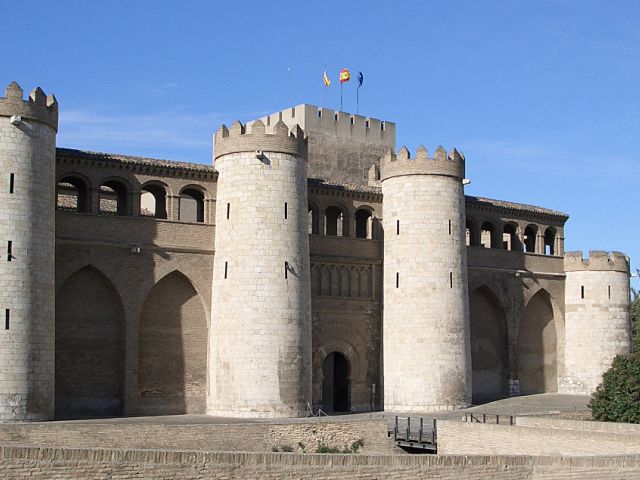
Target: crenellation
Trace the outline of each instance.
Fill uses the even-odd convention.
[[[583,251],[574,251],[565,253],[565,269],[567,272],[578,271],[614,271],[626,273],[630,271],[629,259],[624,253],[615,251],[610,252],[591,250],[587,258],[583,258]]]
[[[396,176],[411,175],[443,175],[463,179],[465,174],[465,161],[464,156],[454,149],[448,154],[442,146],[439,146],[434,153],[433,157],[429,157],[427,149],[421,144],[413,158],[410,151],[403,145],[396,155],[389,149],[380,160],[382,180]]]

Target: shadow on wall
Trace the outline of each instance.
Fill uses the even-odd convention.
[[[560,312],[555,312],[551,296],[545,288],[544,282],[523,274],[522,276],[476,269],[472,267],[470,271],[470,327],[472,370],[472,404],[480,404],[515,395],[525,395],[558,391],[559,361],[562,317]],[[478,265],[499,261],[504,251],[473,247],[467,250],[472,263]],[[513,261],[513,255],[525,255],[514,252],[509,254]],[[536,293],[527,297],[528,291]],[[524,261],[519,269],[524,270]]]
[[[205,413],[206,407],[207,325],[204,308],[193,286],[183,274],[174,271],[159,281],[153,288],[144,304],[139,331],[139,356],[138,361],[139,381],[140,413],[147,415],[164,414]]]
[[[91,267],[85,267],[69,277],[58,293],[56,300],[56,340],[55,415],[57,419],[100,416],[120,416],[123,411],[124,324],[124,309],[118,293],[112,283],[99,271]]]

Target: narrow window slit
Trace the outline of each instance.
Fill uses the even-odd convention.
[[[288,279],[288,274],[289,266],[288,261],[285,261],[284,264],[284,278],[287,279]]]
[[[8,241],[7,246],[7,261],[11,262],[13,258],[12,251],[12,241]]]
[[[5,330],[9,330],[10,324],[10,309],[5,309]]]
[[[229,219],[230,217],[230,203],[227,203],[226,208],[226,218]]]
[[[400,231],[400,222],[401,221],[397,220],[396,231],[397,229],[397,235],[399,235]]]
[[[15,193],[14,192],[15,174],[14,173],[10,173],[9,182],[9,193],[11,194]]]
[[[452,222],[450,219],[448,222],[449,235],[453,234],[452,233]]]
[[[288,217],[288,205],[286,201],[284,204],[284,218],[287,219]]]
[[[611,299],[611,287],[609,284],[608,289],[608,298]]]
[[[585,297],[585,287],[583,286],[581,286],[581,298],[584,299]]]
[[[228,262],[225,261],[224,268],[224,279],[227,279],[228,273]]]
[[[450,272],[450,279],[449,277],[450,283],[450,288],[453,288],[453,274],[454,273]]]
[[[399,288],[399,272],[396,272],[396,288]]]

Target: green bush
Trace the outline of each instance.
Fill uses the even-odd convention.
[[[611,367],[603,376],[603,380],[594,393],[589,404],[594,419],[602,421],[640,423],[640,352],[636,351],[628,356],[619,356],[615,358]]]
[[[631,313],[633,330],[632,334],[634,347],[635,352],[640,351],[640,292],[633,291],[634,299],[631,305]]]

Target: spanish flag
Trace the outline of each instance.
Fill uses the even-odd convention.
[[[331,83],[331,82],[327,74],[326,67],[323,74],[323,82],[326,87],[330,87]]]
[[[350,79],[350,71],[346,68],[345,68],[341,70],[340,73],[339,79],[341,84],[349,81]]]

